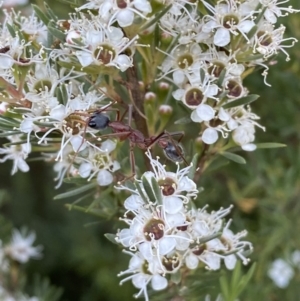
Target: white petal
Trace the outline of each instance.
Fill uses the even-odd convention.
[[[121,10],[117,15],[117,21],[120,27],[125,27],[129,26],[133,23],[134,17],[134,13],[131,11],[127,9],[123,9],[125,10]]]
[[[187,254],[186,261],[186,266],[190,269],[196,269],[198,265],[199,261],[196,255],[192,253],[191,252],[188,256]]]
[[[111,169],[109,169],[113,172],[114,172],[120,169],[121,167],[119,162],[114,160],[113,163],[113,165]]]
[[[148,280],[151,276],[146,274],[139,273],[135,275],[132,278],[132,282],[135,287],[141,289],[143,288],[146,289],[146,285]]]
[[[103,142],[102,142],[101,146],[101,150],[105,151],[103,152],[111,153],[116,147],[116,143],[113,141],[109,139],[107,140]]]
[[[124,229],[122,229],[118,234],[118,241],[125,247],[130,247],[132,238],[132,234],[130,230],[131,229],[126,228]]]
[[[271,10],[267,9],[264,14],[264,16],[266,19],[268,21],[273,24],[275,24],[277,22],[277,18],[276,16]]]
[[[154,275],[151,280],[151,285],[154,290],[159,291],[157,290],[162,290],[166,288],[168,284],[168,282],[166,278],[160,275]]]
[[[123,32],[120,28],[111,26],[110,28],[109,26],[109,30],[108,32],[109,36],[109,40],[114,43],[119,43],[122,39],[124,36]]]
[[[185,217],[182,213],[179,213],[175,214],[166,214],[166,216],[165,218],[169,226],[172,228],[183,225],[185,221]]]
[[[226,256],[224,260],[225,266],[226,264],[227,269],[232,270],[233,270],[236,264],[237,260],[236,256],[233,254]]]
[[[214,28],[218,26],[217,22],[213,20],[210,21],[203,25],[205,26],[202,27],[202,31],[208,33],[210,33]]]
[[[29,167],[25,160],[21,159],[23,158],[18,158],[16,163],[17,163],[18,170],[19,169],[23,172],[27,172],[29,171]]]
[[[79,175],[83,178],[87,178],[90,174],[92,169],[92,167],[91,163],[86,162],[81,164],[78,170],[79,171]]]
[[[159,240],[159,254],[161,255],[165,255],[169,253],[175,249],[176,245],[176,240],[174,238],[170,237],[163,237],[163,238]]]
[[[71,136],[70,142],[72,146],[74,151],[77,152],[84,150],[87,146],[86,142],[85,142],[81,136],[77,135],[72,137]]]
[[[111,173],[108,171],[103,169],[101,170],[100,170],[97,176],[97,183],[101,186],[106,186],[112,183],[113,181],[113,177]]]
[[[29,119],[25,119],[21,122],[20,126],[20,130],[25,133],[30,133],[32,131],[34,127],[33,120]]]
[[[221,47],[225,46],[230,43],[230,34],[229,30],[228,30],[224,28],[219,28],[216,32],[214,36],[214,44],[217,46]]]
[[[209,253],[205,254],[205,256],[203,256],[205,259],[206,263],[210,269],[215,270],[221,269],[220,268],[220,257],[213,253]]]
[[[187,250],[190,244],[190,240],[188,234],[185,232],[179,232],[176,236],[176,240],[177,244],[176,245],[176,249],[182,251]]]
[[[51,117],[57,120],[61,121],[65,118],[66,114],[66,109],[64,105],[60,104],[59,105],[52,109],[49,114],[50,116]]]
[[[252,151],[256,150],[257,146],[254,144],[251,143],[243,145],[240,147],[245,151]]]
[[[248,33],[252,28],[255,24],[253,21],[249,20],[244,20],[246,21],[243,21],[239,24],[238,29],[243,32],[246,33]]]
[[[12,67],[14,63],[14,60],[10,57],[7,55],[0,54],[0,63],[1,69],[8,69]]]
[[[135,7],[139,10],[146,14],[150,13],[152,10],[152,8],[149,2],[145,0],[134,0],[133,2]]]
[[[141,253],[146,260],[151,261],[152,261],[154,255],[153,254],[152,248],[151,247],[151,243],[149,242],[143,242],[145,243],[141,243],[138,248]]]
[[[208,129],[205,129],[202,135],[202,139],[204,143],[208,144],[212,144],[216,142],[218,138],[218,133],[215,129],[211,128],[206,128]]]
[[[192,111],[191,115],[191,119],[194,123],[195,122],[199,123],[203,121],[203,119],[198,115],[196,110],[195,110],[193,111]]]
[[[93,63],[94,60],[92,54],[88,52],[84,51],[78,51],[77,50],[76,55],[80,63],[83,67],[85,67]]]
[[[177,100],[182,100],[183,97],[185,93],[185,90],[183,89],[179,89],[175,91],[172,93],[172,96]]]
[[[178,186],[178,190],[185,191],[189,192],[193,190],[196,190],[197,186],[196,186],[195,182],[186,176],[184,177],[179,181]]]
[[[144,203],[141,197],[137,195],[132,195],[126,199],[124,203],[124,207],[128,210],[136,210],[140,208]]]
[[[115,60],[118,65],[119,68],[122,72],[127,70],[131,65],[132,67],[132,62],[130,58],[126,55],[124,54],[122,54],[118,56],[116,60]]]
[[[186,78],[184,72],[181,70],[177,70],[173,72],[173,79],[176,85],[181,85],[183,82],[184,84],[184,82]]]
[[[201,119],[205,121],[209,121],[214,118],[215,114],[215,113],[214,109],[210,106],[205,104],[200,104],[196,109],[198,115]]]
[[[230,119],[227,123],[228,128],[231,130],[233,130],[237,128],[238,127],[238,123],[233,119]]]
[[[102,41],[103,43],[103,35],[102,31],[96,31],[92,30],[94,31],[88,31],[86,35],[86,39],[88,44],[91,45],[97,45],[101,43]]]
[[[219,91],[219,87],[215,84],[211,84],[213,85],[209,85],[206,89],[204,95],[208,97],[215,96]]]
[[[183,204],[181,199],[175,196],[166,196],[168,197],[164,197],[164,207],[166,212],[170,214],[174,214],[178,212],[183,208]]]
[[[218,118],[219,116],[219,119],[226,122],[230,120],[231,117],[229,113],[227,112],[221,107],[219,111]]]

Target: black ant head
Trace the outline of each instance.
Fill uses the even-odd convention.
[[[182,163],[184,160],[184,152],[182,146],[181,146],[178,144],[174,145],[174,144],[168,141],[166,146],[163,149],[165,156],[170,160],[174,162],[177,162]]]
[[[106,129],[110,121],[109,117],[108,116],[103,114],[104,113],[98,112],[97,111],[93,113],[88,122],[88,126],[94,129],[101,130]]]

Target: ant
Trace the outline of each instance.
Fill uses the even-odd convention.
[[[133,152],[133,147],[136,146],[143,150],[147,150],[148,149],[155,144],[162,148],[166,157],[171,161],[180,163],[185,162],[186,166],[188,164],[183,156],[183,149],[179,143],[184,136],[183,132],[177,132],[169,133],[165,131],[156,136],[152,136],[148,138],[143,135],[140,131],[131,127],[132,111],[132,105],[128,105],[128,113],[129,119],[127,124],[121,121],[123,117],[127,110],[120,119],[120,112],[116,109],[117,115],[115,121],[111,121],[109,117],[102,112],[107,109],[107,105],[104,109],[97,110],[93,112],[91,116],[87,119],[85,127],[89,127],[96,130],[103,130],[110,128],[114,133],[107,134],[101,137],[110,137],[114,136],[118,137],[122,141],[128,139],[130,144],[130,162],[131,166],[132,174],[129,178],[133,177],[136,174],[135,169],[135,160]],[[176,136],[180,136],[179,137],[176,142],[172,137]]]

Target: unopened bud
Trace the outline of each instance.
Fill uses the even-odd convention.
[[[73,39],[78,39],[82,36],[76,31],[71,31],[67,34],[66,38],[66,42],[69,44],[74,44]]]
[[[147,92],[145,95],[145,101],[148,102],[152,102],[156,100],[156,94],[152,92]]]
[[[142,91],[144,91],[145,87],[145,85],[143,81],[139,81],[138,83],[139,85],[139,89]]]
[[[162,115],[171,115],[173,111],[173,108],[171,106],[167,105],[161,105],[159,108],[159,113]]]
[[[168,84],[170,83],[164,82],[160,82],[159,85],[159,89],[164,91],[169,90],[170,85]]]
[[[169,34],[165,32],[164,31],[161,35],[161,42],[164,43],[171,43],[173,39],[173,38],[174,37]]]

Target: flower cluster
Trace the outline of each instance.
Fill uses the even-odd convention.
[[[201,139],[205,144],[214,144],[220,137],[227,138],[231,134],[232,140],[244,150],[251,151],[255,149],[255,126],[264,129],[256,120],[260,118],[250,110],[249,103],[257,97],[251,94],[243,84],[244,75],[250,69],[257,66],[262,66],[264,70],[263,74],[266,79],[268,69],[267,62],[273,55],[282,52],[290,59],[284,48],[290,48],[297,40],[293,38],[283,38],[285,27],[274,28],[278,17],[297,11],[290,7],[286,8],[281,6],[282,2],[274,1],[252,0],[239,2],[234,0],[218,1],[214,7],[209,1],[201,0],[207,12],[202,18],[197,11],[198,7],[192,7],[190,11],[182,9],[180,14],[170,11],[160,19],[160,27],[167,36],[179,37],[178,42],[167,55],[166,59],[161,66],[161,79],[171,75],[172,81],[178,88],[173,94],[174,98],[182,103],[191,110],[191,121],[201,124]]]
[[[269,270],[268,271],[268,276],[272,279],[276,286],[283,289],[288,287],[289,284],[292,278],[294,277],[296,268],[300,271],[300,251],[298,250],[297,250],[292,253],[290,258],[289,261],[279,258],[272,262],[272,264]]]
[[[37,259],[41,257],[41,246],[34,247],[33,244],[35,240],[35,233],[33,232],[27,234],[21,232],[17,230],[14,230],[12,236],[11,242],[6,245],[2,245],[2,241],[0,244],[0,273],[1,277],[0,284],[0,300],[19,301],[39,301],[38,297],[28,297],[22,293],[18,291],[12,292],[11,287],[6,287],[9,286],[10,281],[14,281],[14,286],[16,286],[16,278],[13,280],[9,280],[10,270],[14,265],[14,263],[23,264],[27,263],[31,258]]]
[[[133,274],[121,281],[122,282],[131,279],[134,286],[140,290],[137,296],[143,294],[148,301],[147,285],[151,282],[151,287],[155,290],[161,290],[167,287],[169,276],[178,272],[185,267],[192,270],[202,266],[212,270],[220,269],[222,260],[228,269],[233,269],[240,258],[244,264],[249,263],[246,254],[253,249],[251,243],[241,240],[247,234],[246,230],[236,234],[229,229],[231,219],[225,224],[223,218],[230,213],[232,207],[222,208],[217,211],[208,212],[206,206],[201,209],[196,209],[191,201],[199,195],[196,185],[188,176],[190,167],[180,169],[179,165],[176,173],[166,171],[165,167],[157,160],[152,158],[150,152],[146,152],[154,171],[144,173],[141,179],[135,181],[136,191],[121,185],[120,189],[128,190],[131,194],[125,201],[124,206],[126,210],[123,220],[128,226],[117,233],[116,240],[126,248],[125,252],[131,255],[129,267],[126,271],[120,273],[120,275]]]

